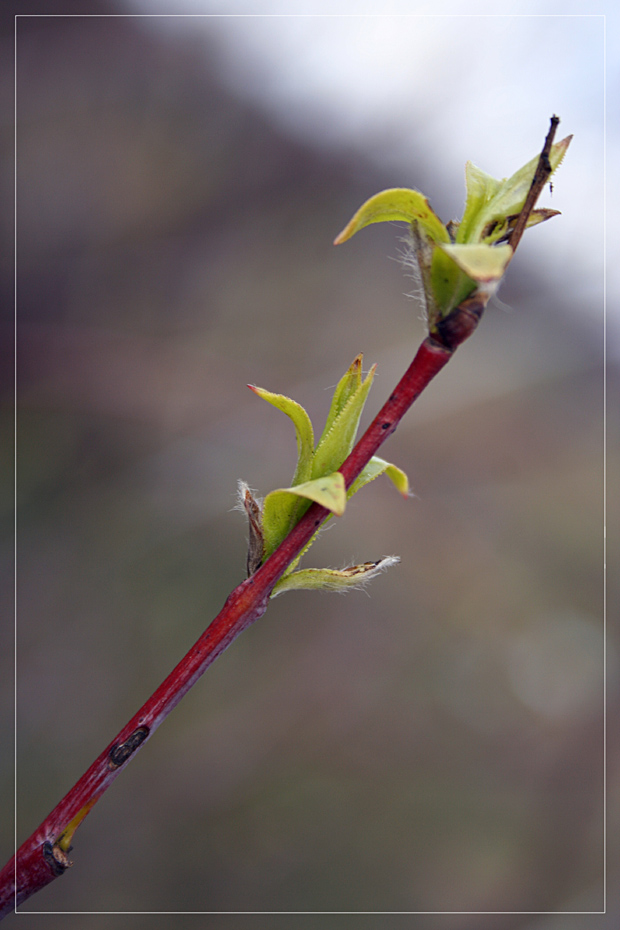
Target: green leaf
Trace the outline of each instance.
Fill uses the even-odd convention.
[[[308,499],[325,507],[337,516],[341,516],[344,512],[346,504],[346,495],[344,477],[340,472],[335,472],[287,489],[289,492]]]
[[[399,188],[384,190],[365,202],[335,240],[335,244],[345,242],[361,229],[373,223],[388,221],[406,221],[411,225],[413,251],[419,267],[427,317],[430,331],[478,287],[489,292],[497,286],[510,260],[510,255],[501,244],[509,238],[527,197],[540,157],[539,153],[508,179],[495,179],[470,162],[466,166],[467,198],[462,222],[451,221],[446,227],[432,210],[426,197],[417,191]],[[550,147],[549,162],[553,173],[561,162],[572,138],[568,137]],[[531,227],[556,215],[558,211],[534,209],[527,220],[527,226]],[[496,254],[472,249],[492,245],[499,247]],[[470,251],[459,251],[463,247],[469,247]]]
[[[344,479],[341,473],[336,472],[289,488],[272,491],[266,497],[263,504],[262,527],[265,557],[269,556],[301,518],[310,505],[310,501],[316,502],[338,516],[343,515],[346,504],[346,495]]]
[[[509,245],[492,246],[483,244],[450,244],[441,246],[442,250],[451,258],[468,277],[479,285],[496,285],[502,277],[508,264],[512,258],[513,252]]]
[[[310,504],[305,501],[301,501],[299,497],[285,490],[276,490],[268,493],[263,502],[262,525],[264,552],[263,559],[268,558],[299,520]]]
[[[311,589],[318,589],[342,592],[353,589],[359,589],[387,568],[399,562],[398,557],[386,557],[381,560],[350,566],[342,570],[309,568],[294,572],[284,576],[275,584],[271,597],[276,596],[288,590]]]
[[[494,198],[501,186],[502,182],[492,177],[469,161],[466,164],[466,186],[467,192],[465,210],[456,235],[456,242],[469,242],[468,234],[476,219]]]
[[[395,221],[414,222],[416,220],[434,242],[449,242],[450,238],[445,226],[431,208],[426,197],[417,190],[395,188],[382,191],[367,200],[355,214],[347,225],[335,239],[334,244],[340,244],[351,238],[356,232],[373,223]]]
[[[484,244],[492,244],[506,240],[509,238],[519,216],[519,212],[490,222],[482,231],[481,238]],[[526,228],[530,228],[543,222],[554,216],[560,215],[560,211],[546,208],[540,208],[532,211],[527,220],[526,224]]]
[[[362,382],[361,374],[362,368],[363,355],[359,354],[353,361],[337,385],[333,395],[325,426],[319,444],[323,438],[329,431],[349,400],[361,386]]]
[[[254,387],[253,392],[289,415],[295,425],[299,455],[296,477],[303,473],[307,480],[294,482],[291,487],[278,489],[269,493],[261,504],[243,482],[239,485],[240,505],[247,514],[250,526],[250,539],[248,559],[248,574],[252,574],[264,560],[272,554],[314,501],[331,511],[329,517],[342,515],[348,498],[366,483],[385,473],[404,496],[408,496],[408,481],[404,471],[374,456],[347,494],[344,478],[338,469],[353,447],[362,411],[377,368],[373,366],[362,381],[362,355],[358,355],[338,383],[333,395],[324,432],[309,461],[308,450],[312,448],[313,431],[307,414],[301,406],[287,397]],[[320,527],[287,568],[279,584],[294,573],[300,560],[320,532]],[[344,577],[350,579],[359,567],[344,570]],[[309,586],[296,580],[291,586]]]
[[[430,272],[430,294],[427,293],[428,301],[428,320],[431,331],[438,320],[447,315],[475,290],[476,284],[457,264],[451,256],[440,246],[436,246],[433,251]]]
[[[448,244],[435,246],[431,266],[430,281],[431,293],[433,304],[427,308],[431,331],[437,321],[448,314],[478,287],[490,291],[494,290],[501,279],[512,256],[512,249],[507,245],[493,246],[482,244]]]
[[[376,478],[384,473],[390,479],[396,488],[405,498],[409,498],[409,483],[406,473],[393,464],[389,463],[378,457],[374,456],[365,467],[346,493],[348,501],[356,492]],[[296,567],[322,530],[318,530],[284,574],[289,575]],[[331,519],[331,514],[325,522]]]
[[[259,387],[248,385],[253,392],[289,416],[295,426],[297,442],[298,460],[293,480],[294,485],[302,483],[311,477],[314,441],[312,424],[306,411],[301,405],[284,395],[273,393]]]
[[[347,394],[345,403],[340,408],[323,434],[314,453],[312,468],[312,474],[315,479],[323,475],[332,473],[340,467],[353,448],[361,414],[376,371],[376,365],[373,365],[364,381],[358,383],[353,391],[343,391],[341,399]]]
[[[409,498],[409,482],[406,473],[392,464],[374,455],[350,487],[347,493],[348,499],[364,486],[383,474],[389,478],[403,497]]]
[[[538,154],[509,178],[497,181],[469,162],[466,170],[467,184],[467,199],[464,215],[456,236],[456,243],[479,243],[487,229],[495,223],[502,224],[508,216],[518,215],[524,204],[532,182],[540,156]],[[549,159],[553,173],[559,167],[573,136],[569,136],[551,147]]]

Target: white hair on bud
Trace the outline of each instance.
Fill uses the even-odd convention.
[[[403,244],[398,250],[396,261],[400,263],[404,270],[405,276],[411,279],[414,283],[415,287],[410,291],[405,294],[405,296],[415,301],[421,305],[421,314],[420,318],[426,325],[428,322],[428,317],[426,296],[423,284],[421,272],[415,250],[413,240],[409,233],[398,240]]]
[[[263,499],[257,496],[256,492],[252,489],[249,486],[245,481],[238,479],[237,484],[237,501],[230,511],[238,511],[244,514],[247,513],[245,501],[246,501],[246,495],[248,492],[260,507],[262,506]]]

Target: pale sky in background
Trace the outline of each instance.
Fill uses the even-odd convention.
[[[583,2],[559,3],[531,0],[502,4],[502,15],[495,15],[498,6],[482,0],[471,2],[384,2],[376,16],[378,4],[348,1],[297,3],[291,16],[292,3],[281,0],[240,0],[227,8],[238,15],[153,18],[153,28],[205,30],[218,38],[227,81],[241,94],[256,100],[290,130],[317,143],[364,149],[394,173],[394,186],[417,186],[413,167],[416,153],[436,168],[443,201],[449,204],[444,220],[461,215],[464,197],[464,164],[468,158],[496,177],[508,176],[539,151],[553,113],[562,117],[557,139],[574,132],[575,138],[555,181],[552,197],[547,190],[539,203],[562,211],[563,216],[520,248],[583,300],[584,312],[601,321],[604,201],[611,217],[611,198],[616,192],[615,166],[618,160],[618,16],[608,2],[597,8]],[[147,13],[208,13],[222,9],[210,0],[132,0],[128,8]],[[612,316],[620,290],[620,274],[612,257],[618,246],[609,229],[608,310]],[[425,182],[424,192],[435,205],[440,194]],[[607,198],[605,194],[605,128],[607,133]],[[607,41],[607,82],[605,78],[604,37]]]

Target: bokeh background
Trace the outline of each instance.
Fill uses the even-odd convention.
[[[618,744],[613,726],[607,746],[609,917],[569,914],[603,910],[604,838],[603,676],[606,659],[609,720],[618,707],[618,627],[603,628],[604,237],[604,20],[600,17],[534,17],[541,4],[508,9],[520,16],[454,16],[471,10],[445,4],[443,17],[396,15],[438,11],[393,4],[383,17],[144,17],[133,13],[218,12],[211,4],[47,3],[44,16],[18,18],[16,47],[18,412],[17,839],[23,841],[193,643],[244,574],[246,526],[234,507],[238,477],[263,493],[289,483],[296,457],[291,422],[246,390],[249,382],[289,395],[305,405],[319,431],[335,384],[357,352],[380,365],[364,422],[379,408],[425,334],[412,284],[397,263],[403,226],[374,226],[337,250],[330,242],[363,200],[384,186],[418,186],[445,220],[461,214],[465,159],[501,177],[537,153],[555,111],[574,144],[544,201],[564,214],[529,233],[498,297],[477,332],[417,403],[383,452],[409,473],[415,496],[405,504],[386,480],[366,488],[314,546],[304,564],[339,565],[398,553],[402,562],[360,594],[287,593],[216,662],[89,816],[75,836],[74,868],[25,905],[24,911],[81,912],[80,927],[101,926],[96,912],[123,912],[109,925],[132,928],[168,922],[158,911],[461,912],[459,916],[415,917],[415,927],[587,928],[617,925]],[[608,523],[618,525],[617,272],[612,254],[608,277]],[[13,852],[12,625],[6,623],[5,638],[2,856]],[[12,469],[11,319],[4,331],[6,477]],[[6,494],[5,604],[11,615],[12,501]],[[203,917],[205,927],[271,926],[288,918]],[[10,89],[13,17],[3,20],[5,84]],[[9,306],[14,272],[9,247],[3,258],[2,288]],[[3,231],[10,244],[12,180],[6,181]],[[611,34],[608,43],[608,108],[616,75]],[[611,621],[617,608],[617,571],[607,585]],[[307,926],[341,926],[343,918],[307,916]],[[6,164],[13,156],[12,119],[4,127]],[[357,918],[356,926],[391,926],[390,917]],[[608,118],[607,158],[617,153],[617,135]]]

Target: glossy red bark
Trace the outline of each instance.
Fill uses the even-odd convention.
[[[305,546],[329,513],[326,508],[314,503],[280,546],[261,567],[230,594],[220,612],[190,650],[164,681],[30,837],[23,844],[0,873],[0,918],[64,872],[71,864],[67,855],[73,831],[134,755],[146,742],[165,718],[209,666],[237,636],[265,612],[272,588],[291,562]],[[424,341],[409,368],[340,469],[348,487],[397,426],[402,417],[426,386],[450,359],[454,345],[443,345],[429,337]]]

